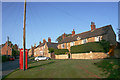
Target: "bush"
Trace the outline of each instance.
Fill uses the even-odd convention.
[[[8,61],[9,60],[6,55],[3,55],[2,58],[2,62]]]
[[[54,52],[54,48],[48,48],[49,52],[49,53],[53,53]]]
[[[56,55],[65,54],[66,52],[70,52],[69,51],[68,49],[54,49],[54,52]]]
[[[71,53],[86,53],[91,51],[94,52],[108,52],[109,50],[109,42],[105,41],[101,41],[99,42],[90,42],[85,44],[73,46],[71,48]]]
[[[20,52],[18,50],[14,49],[12,49],[12,56],[14,56],[16,58],[17,55],[18,57]]]

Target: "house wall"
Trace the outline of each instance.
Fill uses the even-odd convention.
[[[48,48],[47,43],[45,43],[44,48],[44,56],[48,56],[48,52],[49,52]]]
[[[103,38],[102,39],[110,42],[112,46],[113,45],[116,45],[117,44],[116,40],[116,36],[111,26],[110,29],[109,29],[107,34],[103,35]]]
[[[116,36],[112,28],[113,27],[109,27],[112,29],[109,30],[107,35],[108,37],[109,42],[113,45],[116,45],[117,44],[116,40]]]
[[[32,50],[31,48],[28,52],[28,55],[31,56],[32,54]]]
[[[37,56],[43,56],[43,51],[44,53],[43,49],[44,51],[43,46],[40,47],[38,47],[34,49],[34,54],[35,58]]]
[[[2,52],[1,55],[7,55],[7,42],[1,49]],[[12,48],[8,46],[8,55],[12,55]]]

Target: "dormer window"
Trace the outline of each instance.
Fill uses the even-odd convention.
[[[77,40],[80,40],[82,38],[78,37],[77,36]]]

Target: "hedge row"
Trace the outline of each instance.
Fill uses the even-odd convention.
[[[70,52],[69,51],[68,49],[55,49],[54,52],[56,55],[65,54],[66,52]]]
[[[86,53],[91,51],[94,52],[108,52],[109,50],[109,42],[105,41],[101,41],[99,42],[92,42],[80,45],[72,46],[71,49],[71,53]]]
[[[68,49],[59,49],[49,48],[49,53],[53,53],[53,51],[56,55],[65,54],[66,52],[70,52],[69,51]]]

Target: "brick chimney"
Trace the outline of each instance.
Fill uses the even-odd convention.
[[[43,39],[43,43],[46,43],[46,41],[47,40]]]
[[[75,34],[75,32],[73,28],[72,35],[73,37]]]
[[[91,22],[91,31],[94,31],[96,28],[96,26],[94,22]]]
[[[64,32],[63,36],[63,40],[66,36],[66,35]]]
[[[39,45],[41,45],[41,41],[40,40]]]
[[[48,42],[52,43],[51,42],[51,39],[52,38],[48,37]]]

